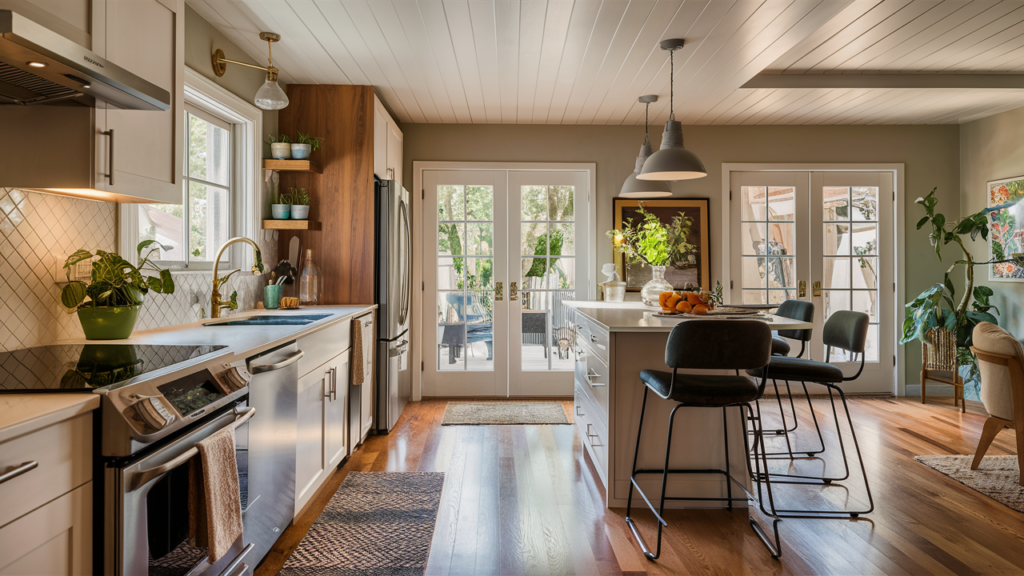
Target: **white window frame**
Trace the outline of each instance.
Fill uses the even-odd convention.
[[[228,236],[242,236],[257,239],[262,221],[262,112],[256,107],[190,68],[185,68],[185,102],[231,124],[232,165],[231,170],[231,199],[232,227]],[[121,204],[120,209],[120,254],[134,264],[137,259],[136,248],[139,242],[137,204]],[[254,264],[252,250],[244,250],[242,245],[236,244],[229,249],[227,260],[221,263],[220,270],[247,269]],[[214,262],[210,261],[189,262],[187,268],[183,262],[166,262],[172,270],[205,272],[212,270]],[[186,199],[184,185],[185,177],[184,170],[178,175],[182,188],[182,202]],[[185,134],[175,135],[181,138],[183,147]],[[187,161],[183,152],[183,163]]]

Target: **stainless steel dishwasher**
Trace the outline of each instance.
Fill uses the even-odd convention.
[[[252,376],[249,386],[249,405],[256,408],[256,416],[250,421],[248,443],[248,499],[243,518],[245,540],[252,545],[251,561],[254,566],[261,561],[293,518],[295,498],[297,427],[298,361],[303,355],[296,342],[292,342],[248,359],[248,369]]]

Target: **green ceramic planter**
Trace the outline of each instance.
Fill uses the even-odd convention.
[[[101,307],[91,307],[79,308],[77,312],[87,340],[117,340],[129,338],[135,325],[141,305],[133,306]]]

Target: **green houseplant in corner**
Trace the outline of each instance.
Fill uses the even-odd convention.
[[[70,282],[60,292],[61,304],[71,313],[77,311],[87,340],[109,340],[124,339],[130,336],[146,294],[151,290],[158,293],[169,294],[174,293],[175,285],[170,272],[157,266],[151,256],[159,249],[170,251],[171,247],[158,244],[156,240],[145,240],[138,245],[138,267],[132,264],[117,254],[99,250],[94,254],[100,258],[93,263],[90,282],[70,281],[70,268],[80,262],[94,258],[93,253],[82,248],[67,258],[63,267]],[[147,275],[143,272],[153,272],[157,275]]]
[[[310,208],[310,196],[305,188],[299,188],[291,187],[289,196],[291,201],[290,206],[290,218],[294,220],[307,220]]]

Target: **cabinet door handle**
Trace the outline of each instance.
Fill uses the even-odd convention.
[[[0,476],[0,484],[4,483],[28,472],[38,467],[38,461],[30,461],[21,464]]]
[[[107,175],[110,186],[114,185],[114,130],[109,128],[109,130],[100,132],[104,135],[108,136],[108,171]]]
[[[575,410],[577,416],[585,416],[580,410],[581,406],[580,405],[576,405]]]
[[[331,401],[332,389],[332,369],[328,369],[325,373],[325,377],[323,381],[324,385],[324,390],[323,397]]]
[[[589,441],[590,439],[591,446],[601,446],[601,443],[594,443],[594,438],[599,438],[598,434],[592,434],[590,431],[593,425],[589,422],[587,425],[587,434]]]
[[[332,373],[332,401],[337,399],[337,373],[338,371],[336,366],[331,369]]]

